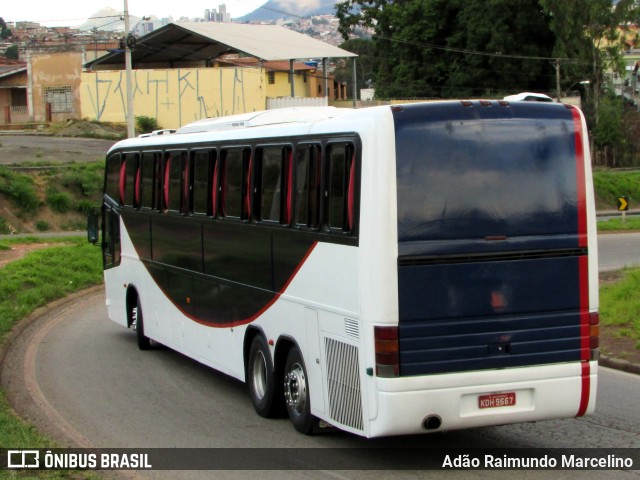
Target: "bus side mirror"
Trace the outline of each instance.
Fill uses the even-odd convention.
[[[88,242],[95,245],[99,239],[99,212],[94,208],[88,215],[87,224],[87,228]]]

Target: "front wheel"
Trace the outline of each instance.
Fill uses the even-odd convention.
[[[149,350],[151,347],[151,340],[145,335],[144,330],[144,325],[143,318],[142,309],[139,298],[132,312],[132,324],[136,334],[138,348],[141,350]]]
[[[307,380],[306,368],[299,348],[294,346],[289,352],[286,361],[284,375],[284,394],[287,411],[290,420],[298,432],[308,435],[312,433],[313,423],[310,407],[309,386]]]

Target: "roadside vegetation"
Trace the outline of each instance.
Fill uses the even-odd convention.
[[[34,250],[23,258],[9,263],[1,268],[0,283],[0,349],[4,347],[10,331],[17,322],[40,307],[69,294],[102,283],[102,274],[99,248],[89,244],[84,237],[45,240],[55,245],[43,249]],[[0,445],[6,448],[53,448],[59,445],[16,416],[8,402],[4,391],[0,390]],[[34,238],[0,240],[0,251],[10,249],[13,244],[38,243],[44,241]],[[78,478],[77,473],[52,471],[39,473],[37,478]],[[88,478],[99,478],[92,474]],[[27,478],[18,474],[16,478]]]
[[[56,231],[74,231],[86,229],[86,215],[91,209],[100,205],[104,168],[104,161],[42,165],[37,163],[22,164],[19,170],[0,165],[0,234],[42,232],[51,230]]]
[[[600,286],[600,315],[602,328],[608,337],[604,345],[600,345],[604,354],[610,354],[609,349],[614,349],[616,357],[640,363],[640,297],[638,293],[640,289],[640,268],[623,270],[618,278],[611,282],[606,282]]]

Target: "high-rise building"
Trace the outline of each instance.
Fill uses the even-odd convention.
[[[205,11],[204,20],[211,22],[231,22],[231,15],[227,12],[225,4],[220,4],[218,9],[206,9]]]

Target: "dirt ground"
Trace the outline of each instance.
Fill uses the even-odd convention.
[[[32,251],[41,249],[46,248],[51,245],[47,243],[40,243],[38,244],[14,245],[8,250],[0,250],[0,268],[11,262],[22,258],[28,253]]]

